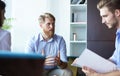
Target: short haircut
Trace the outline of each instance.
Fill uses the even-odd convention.
[[[104,7],[107,7],[109,11],[113,12],[117,9],[120,9],[120,0],[100,0],[98,4],[97,3],[97,7],[99,10]]]
[[[44,22],[45,22],[45,18],[53,19],[55,22],[55,17],[50,13],[45,13],[41,15],[40,14],[38,21],[39,19],[39,23]]]

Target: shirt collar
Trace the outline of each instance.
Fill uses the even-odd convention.
[[[40,37],[39,41],[45,41],[42,35],[40,33]],[[53,37],[49,39],[48,42],[49,42],[53,41],[54,37]],[[55,35],[54,34],[54,36],[55,36]]]

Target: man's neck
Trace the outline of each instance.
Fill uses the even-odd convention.
[[[50,39],[52,38],[43,33],[41,33],[44,40],[47,41]]]

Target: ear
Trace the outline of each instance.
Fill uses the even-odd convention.
[[[120,16],[120,9],[116,9],[115,11],[115,15],[118,16]]]
[[[43,27],[41,26],[43,25],[39,24],[40,27]]]
[[[42,23],[43,22],[39,23],[39,26],[42,27]]]

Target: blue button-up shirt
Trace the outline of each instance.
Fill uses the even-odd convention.
[[[52,37],[54,38],[49,39],[48,41],[44,40],[41,34],[39,34],[41,33],[37,34],[31,39],[27,45],[26,49],[25,49],[27,53],[34,53],[41,54],[43,49],[44,51],[45,56],[51,55],[52,56],[57,56],[58,55],[58,51],[60,51],[60,58],[63,62],[67,62],[66,48],[66,44],[65,41],[62,36],[56,35],[56,34]]]
[[[118,29],[116,33],[116,37],[115,46],[115,50],[112,56],[112,57],[109,58],[114,62],[115,62],[115,63],[120,69],[120,29]]]

